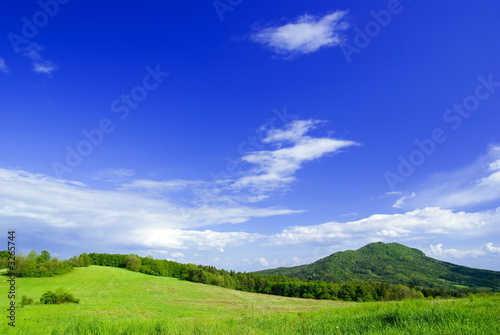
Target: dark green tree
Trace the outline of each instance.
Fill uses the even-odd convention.
[[[139,271],[141,267],[141,260],[135,255],[129,255],[125,257],[125,266],[128,270],[135,271]]]
[[[43,263],[49,261],[51,258],[50,253],[48,251],[44,250],[42,250],[40,255],[37,259],[38,264],[39,263]]]

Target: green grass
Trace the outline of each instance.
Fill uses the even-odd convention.
[[[88,268],[77,268],[69,274],[52,278],[16,278],[17,302],[24,294],[38,302],[42,293],[62,287],[81,300],[79,304],[49,305],[33,305],[16,309],[16,329],[7,326],[8,287],[4,276],[0,285],[2,307],[0,334],[207,334],[500,334],[500,295],[486,296],[473,299],[430,301],[422,300],[416,301],[369,303],[351,303],[288,298],[248,293],[163,277],[154,277],[117,268],[92,266]]]

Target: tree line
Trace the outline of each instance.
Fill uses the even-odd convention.
[[[441,297],[460,297],[467,296],[469,291],[423,288],[419,288],[412,285],[398,285],[381,282],[348,282],[338,283],[297,279],[275,274],[274,275],[229,271],[209,266],[179,263],[167,260],[157,260],[150,257],[142,257],[133,255],[89,253],[93,265],[120,267],[150,275],[172,277],[194,282],[212,285],[249,292],[301,298],[353,301],[374,301],[401,300],[406,298]]]
[[[44,250],[43,249],[39,255],[34,249],[26,255],[20,254],[15,255],[15,265],[14,270],[9,270],[7,274],[18,277],[50,277],[56,275],[60,275],[68,273],[73,270],[74,267],[83,267],[91,265],[91,258],[85,253],[78,256],[75,256],[68,260],[61,260],[57,257],[52,257],[48,251]],[[0,268],[7,268],[8,260],[11,256],[9,252],[5,250],[6,251],[0,251]]]
[[[292,278],[277,274],[264,274],[230,271],[209,266],[190,264],[184,264],[172,261],[155,259],[151,256],[143,257],[132,255],[97,253],[82,254],[65,261],[50,257],[50,253],[42,251],[40,255],[33,251],[26,256],[22,255],[16,255],[16,268],[9,274],[21,277],[46,277],[68,273],[75,267],[85,267],[91,265],[118,267],[150,275],[172,277],[188,281],[212,285],[249,292],[300,298],[352,301],[377,301],[400,300],[407,298],[442,297],[460,297],[465,296],[471,291],[421,288],[410,285],[398,285],[381,282],[345,282],[341,283],[307,280]],[[8,257],[4,252],[0,252],[0,269]]]

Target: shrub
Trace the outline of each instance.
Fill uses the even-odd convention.
[[[29,298],[25,295],[23,295],[21,299],[21,304],[20,302],[21,307],[24,307],[26,305],[30,305],[34,303],[33,299]]]
[[[54,293],[50,291],[45,292],[40,299],[41,304],[57,304],[73,302],[74,303],[79,303],[80,299],[75,299],[73,295],[62,288],[58,288]]]
[[[48,292],[43,293],[41,299],[40,297],[40,302],[43,304],[56,304],[57,302],[57,300],[55,294],[50,291],[46,291]]]

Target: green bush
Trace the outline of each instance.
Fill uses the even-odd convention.
[[[79,303],[80,299],[75,299],[73,295],[62,288],[60,288],[55,291],[55,293],[50,291],[45,292],[40,299],[41,304],[57,304],[73,302],[74,303]]]
[[[23,295],[21,299],[21,304],[20,302],[21,307],[25,307],[24,306],[33,304],[33,299],[29,298],[25,295]]]

